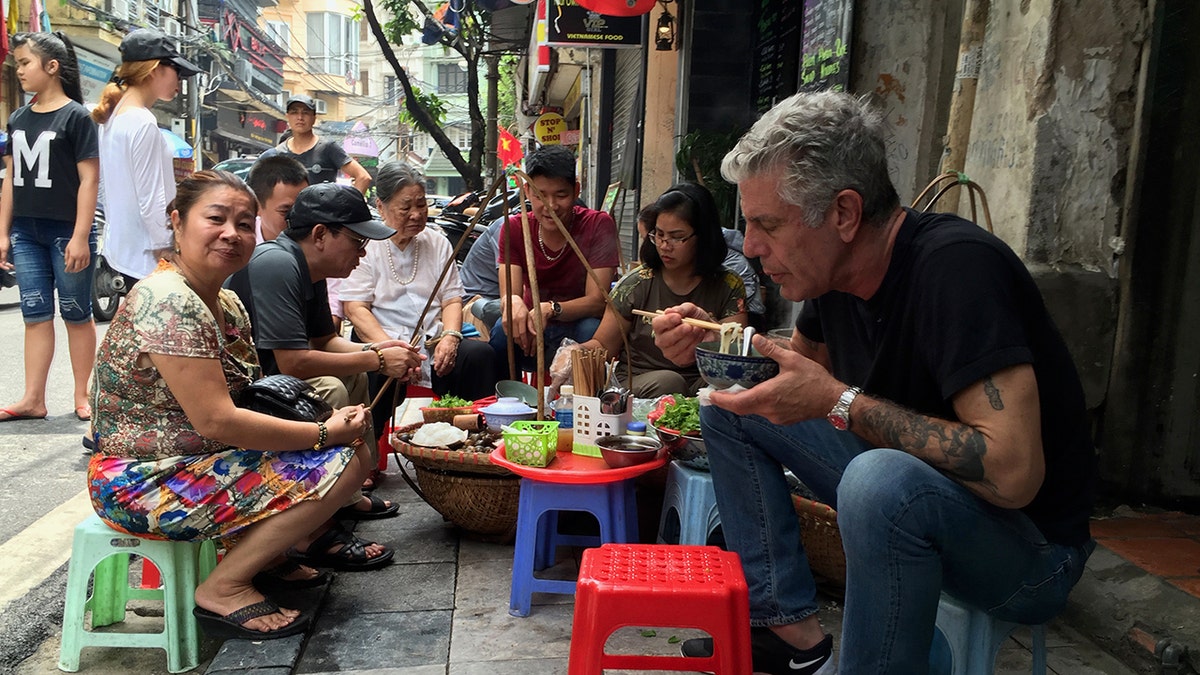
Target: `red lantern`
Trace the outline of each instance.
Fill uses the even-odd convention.
[[[614,16],[638,16],[646,14],[652,10],[658,0],[577,0],[578,4],[586,9],[605,15]]]

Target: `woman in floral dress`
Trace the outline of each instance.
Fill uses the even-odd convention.
[[[239,178],[224,172],[203,171],[181,182],[171,217],[177,247],[173,262],[161,261],[156,271],[133,287],[106,334],[97,357],[93,387],[95,450],[89,466],[89,489],[94,509],[110,527],[143,537],[190,541],[215,538],[236,542],[208,578],[195,590],[196,614],[210,634],[260,639],[285,636],[303,630],[307,617],[268,601],[251,580],[278,561],[289,547],[320,546],[331,516],[358,488],[369,466],[359,439],[368,426],[363,406],[344,407],[323,423],[288,421],[237,407],[234,399],[260,373],[246,312],[234,293],[220,288],[226,277],[247,264],[255,243],[256,198]]]

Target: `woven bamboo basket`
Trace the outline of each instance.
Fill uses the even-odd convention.
[[[391,437],[392,447],[411,462],[416,472],[416,481],[427,502],[445,518],[476,538],[489,542],[506,543],[512,541],[515,535],[519,494],[519,477],[505,468],[492,464],[488,453],[472,452],[417,446],[401,439],[401,435],[420,425],[398,429]]]
[[[846,580],[846,561],[836,513],[832,507],[797,495],[793,495],[794,506],[800,521],[801,535],[810,566],[815,576],[822,577],[835,587],[844,588]]]

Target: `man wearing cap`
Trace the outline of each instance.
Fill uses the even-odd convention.
[[[257,349],[264,375],[283,373],[307,380],[333,407],[370,403],[366,372],[380,372],[401,382],[420,375],[420,362],[425,358],[403,341],[395,340],[364,345],[344,339],[335,330],[327,297],[326,280],[345,278],[356,267],[369,240],[385,240],[396,232],[373,218],[362,195],[351,187],[325,182],[302,189],[288,215],[287,228],[273,240],[258,244],[247,267],[230,277],[225,285],[236,292],[250,314]],[[376,499],[363,517],[385,517],[396,513],[396,507]],[[364,439],[377,458],[375,433],[371,433]]]
[[[372,181],[370,174],[339,145],[329,141],[322,141],[313,130],[317,107],[316,100],[305,94],[299,93],[290,97],[286,104],[287,119],[292,136],[274,148],[262,154],[262,158],[275,154],[283,154],[296,158],[308,171],[310,184],[335,182],[339,168],[351,178],[356,189],[365,194]]]

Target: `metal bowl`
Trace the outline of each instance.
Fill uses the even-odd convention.
[[[598,438],[596,442],[600,449],[602,457],[611,468],[618,468],[636,465],[654,460],[663,446],[659,440],[644,436],[622,435],[611,435]]]

